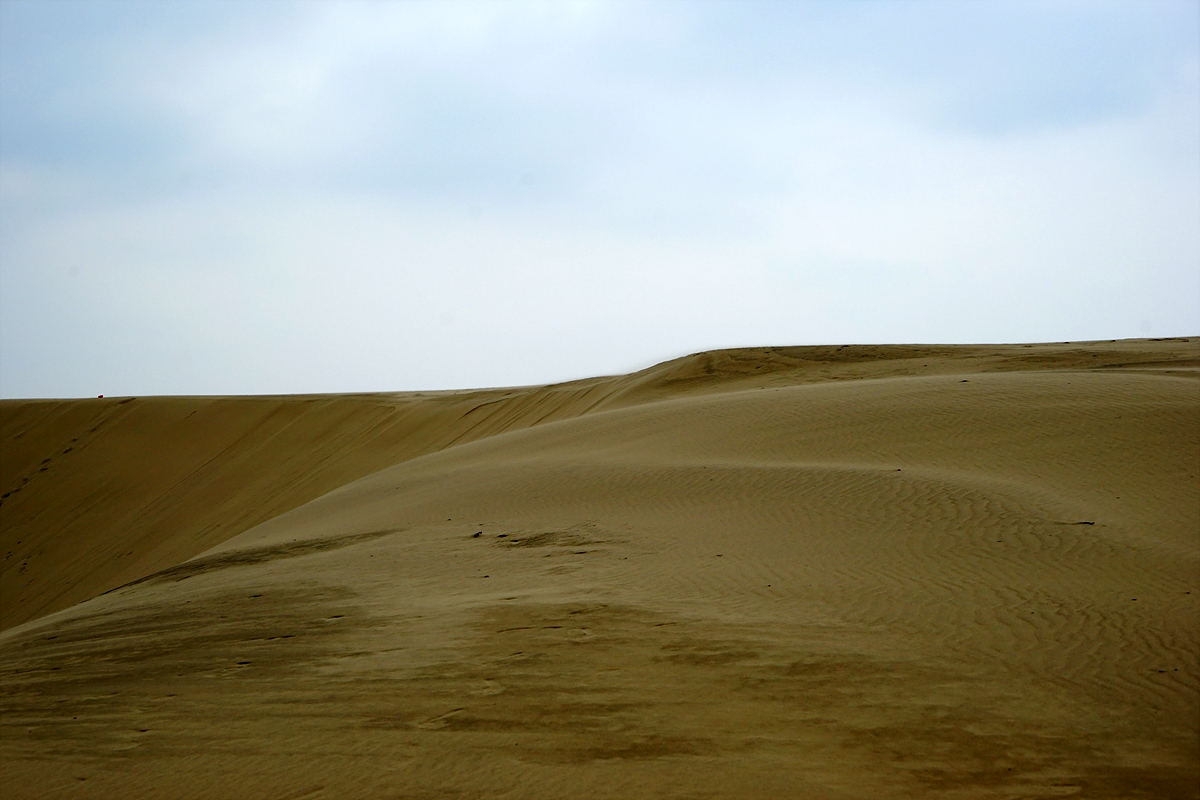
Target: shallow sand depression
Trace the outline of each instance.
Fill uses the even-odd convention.
[[[1200,798],[1200,338],[1036,345],[794,347],[705,352],[627,375],[552,386],[458,392],[243,398],[131,398],[0,402],[0,593],[0,791],[5,797],[338,798]]]

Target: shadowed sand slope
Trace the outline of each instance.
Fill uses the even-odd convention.
[[[502,431],[583,413],[612,392],[608,381],[587,381],[556,387],[424,394],[219,398],[140,398],[0,402],[0,483],[1,629],[56,611],[191,557],[251,527],[348,482],[404,460]]]
[[[788,348],[695,355],[633,375],[540,389],[506,390],[489,426],[473,427],[434,403],[465,410],[488,393],[380,398],[137,401],[152,406],[269,402],[343,404],[325,461],[276,444],[254,463],[237,438],[220,452],[256,464],[227,479],[260,480],[219,513],[187,491],[174,494],[241,533],[110,592],[0,635],[0,741],[6,797],[182,797],[1193,798],[1200,797],[1200,389],[1195,340],[1000,348]],[[353,422],[375,403],[425,414],[384,446],[371,424]],[[266,496],[323,469],[327,483],[281,500]],[[3,431],[45,431],[46,423],[10,425],[30,404],[16,404]],[[8,476],[40,469],[34,448]],[[361,466],[338,474],[324,463],[338,455]],[[175,547],[165,526],[149,537],[156,548]],[[150,442],[183,435],[165,422]],[[231,423],[210,425],[211,437],[230,436]]]

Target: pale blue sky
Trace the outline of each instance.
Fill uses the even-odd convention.
[[[0,0],[0,397],[380,391],[525,384],[628,371],[690,351],[731,346],[869,342],[1004,342],[1200,334],[1200,2],[1174,2],[647,2],[27,2]]]

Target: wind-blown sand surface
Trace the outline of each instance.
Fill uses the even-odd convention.
[[[699,354],[628,375],[546,387],[418,394],[252,398],[141,398],[0,402],[1,484],[0,789],[5,797],[449,798],[1200,798],[1200,339],[1048,345],[776,348]]]

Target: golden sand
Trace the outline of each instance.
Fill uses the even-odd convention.
[[[0,546],[0,789],[5,797],[327,798],[1200,798],[1200,338],[1005,346],[867,346],[748,349],[693,355],[633,374],[553,386],[459,392],[252,398],[135,398],[0,402]]]

